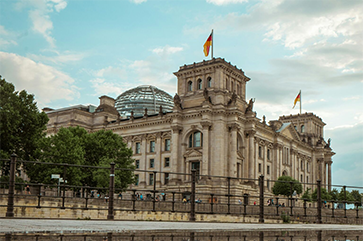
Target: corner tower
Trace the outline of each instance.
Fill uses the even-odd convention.
[[[188,65],[181,66],[178,72],[173,73],[178,77],[178,86],[177,92],[180,97],[183,104],[183,108],[189,108],[201,106],[205,100],[209,101],[214,105],[227,105],[230,100],[231,102],[232,95],[235,94],[232,100],[238,101],[241,106],[246,107],[246,84],[251,78],[246,77],[243,71],[232,65],[221,58],[214,58],[211,60],[205,61]]]

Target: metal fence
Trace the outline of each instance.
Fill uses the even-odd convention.
[[[272,180],[266,180],[262,174],[258,179],[237,178],[233,177],[199,175],[195,169],[188,173],[159,172],[155,171],[122,169],[115,168],[115,164],[111,162],[110,167],[99,167],[54,163],[34,162],[18,160],[14,154],[10,160],[2,160],[10,164],[10,171],[9,182],[0,182],[0,199],[7,199],[7,205],[1,205],[7,207],[6,218],[14,218],[14,207],[74,209],[80,209],[87,210],[96,209],[107,213],[107,219],[113,220],[116,211],[139,211],[185,213],[189,214],[189,221],[196,221],[196,215],[219,214],[246,217],[256,217],[261,224],[267,219],[291,221],[300,221],[312,223],[342,223],[363,224],[363,211],[360,207],[361,203],[356,201],[348,201],[345,193],[347,189],[357,189],[362,193],[362,187],[342,186],[336,185],[332,187],[342,188],[344,195],[344,201],[330,200],[323,200],[322,195],[322,185],[320,180],[315,183],[300,183],[306,188],[317,189],[317,196],[315,200],[310,201],[302,198],[297,195],[291,195],[287,197],[275,196],[271,191],[274,183],[282,181]],[[15,183],[15,171],[17,162],[28,163],[35,165],[55,165],[63,167],[62,179],[67,180],[67,169],[71,168],[96,169],[109,169],[109,187],[73,186],[64,181],[62,184],[22,183]],[[133,185],[125,190],[115,188],[115,170],[133,171],[146,176],[152,174],[152,182],[138,186]],[[37,205],[30,206],[19,202],[14,202],[14,197],[37,198]],[[347,209],[348,204],[353,204],[355,209]],[[288,182],[292,191],[294,183]]]

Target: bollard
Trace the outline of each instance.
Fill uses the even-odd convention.
[[[8,201],[7,208],[6,217],[14,217],[14,202],[15,184],[15,176],[16,160],[17,156],[14,152],[11,156],[10,169],[9,184]]]
[[[114,201],[114,191],[115,183],[114,185],[115,171],[115,163],[113,162],[111,163],[110,164],[111,168],[110,169],[110,175],[109,192],[109,197],[108,208],[108,212],[107,219],[112,220],[114,219],[114,205],[113,207]]]
[[[259,223],[264,223],[264,177],[262,174],[259,178],[260,189],[259,202],[260,200],[259,206],[260,206]]]
[[[65,201],[65,191],[66,193],[65,188],[66,188],[65,186],[66,180],[67,168],[67,164],[65,164],[63,168],[64,168],[63,173],[63,192],[62,201],[62,205],[61,209],[65,209],[65,205],[64,207]]]

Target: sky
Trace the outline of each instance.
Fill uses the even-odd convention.
[[[177,78],[173,74],[183,65],[210,59],[203,54],[203,44],[214,29],[214,57],[220,57],[241,69],[251,78],[247,85],[247,99],[255,98],[254,110],[259,118],[266,115],[266,121],[278,119],[280,115],[299,114],[299,107],[292,108],[295,97],[302,90],[302,112],[312,112],[323,119],[326,124],[324,135],[325,139],[331,138],[331,146],[334,152],[332,169],[333,184],[343,184],[363,187],[363,1],[358,0],[168,0],[0,0],[0,75],[15,86],[18,91],[24,89],[35,95],[39,109],[46,107],[59,108],[80,104],[99,104],[98,97],[105,95],[116,98],[124,91],[139,85],[154,85],[175,96]]]

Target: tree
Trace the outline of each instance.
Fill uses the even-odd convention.
[[[301,198],[304,199],[305,199],[309,202],[313,201],[312,200],[312,197],[310,192],[311,190],[311,188],[307,188],[307,189],[304,193]]]
[[[351,191],[351,195],[353,198],[354,202],[356,202],[355,205],[357,207],[362,206],[362,196],[363,198],[362,194],[360,194],[358,190],[353,190]]]
[[[278,179],[277,183],[276,181],[272,189],[273,193],[276,195],[291,196],[295,190],[297,194],[301,194],[302,192],[302,186],[300,182],[296,180],[289,176],[280,176]],[[291,187],[292,184],[292,189]]]
[[[44,138],[40,144],[40,148],[37,154],[41,162],[63,163],[100,167],[105,167],[109,168],[111,162],[115,162],[115,168],[123,168],[134,169],[132,154],[132,150],[128,148],[120,136],[110,131],[106,131],[102,130],[94,133],[88,133],[85,129],[78,127],[71,127],[67,128],[61,128],[56,135],[50,137]],[[87,167],[67,167],[66,180],[69,185],[99,187],[108,187],[109,183],[109,169],[99,169]],[[33,182],[50,183],[57,181],[51,179],[51,174],[59,174],[63,178],[63,167],[59,166],[34,164],[27,173]],[[134,182],[134,178],[133,171],[123,171],[115,169],[115,188],[125,189],[130,184]]]
[[[45,113],[38,110],[36,102],[34,100],[34,95],[28,93],[24,90],[19,92],[15,90],[14,84],[8,82],[0,76],[0,138],[1,142],[0,149],[0,158],[4,159],[8,159],[12,153],[16,153],[19,159],[29,160],[33,159],[39,140],[45,136],[46,125],[48,121],[48,117]],[[8,175],[8,169],[1,162],[2,172],[3,175]]]
[[[327,189],[323,188],[321,188],[321,197],[322,201],[328,201],[332,200],[332,198],[328,192]],[[312,195],[312,199],[313,201],[317,201],[317,188],[316,188],[313,193]]]
[[[337,201],[338,201],[338,194],[339,194],[337,189],[334,188],[334,189],[329,192],[329,194],[332,200]]]

